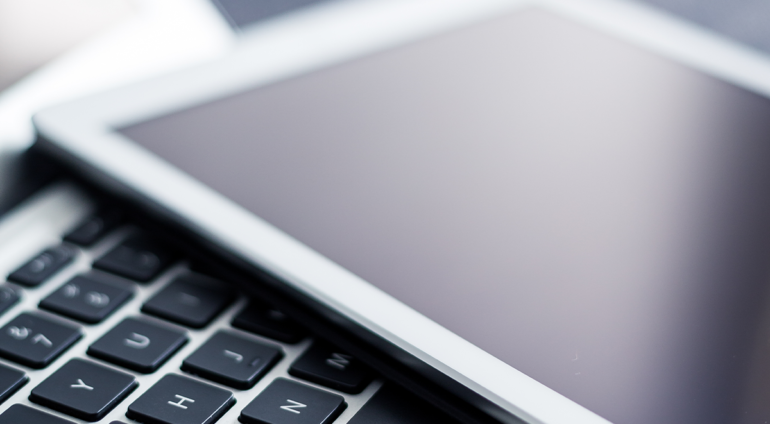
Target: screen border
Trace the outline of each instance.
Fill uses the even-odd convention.
[[[679,20],[635,3],[617,0],[368,0],[364,1],[340,1],[254,29],[236,50],[223,59],[188,70],[46,110],[33,117],[41,148],[100,178],[109,178],[111,188],[142,199],[159,213],[175,217],[187,228],[211,240],[217,246],[268,271],[308,297],[329,308],[407,354],[402,363],[415,359],[483,398],[485,403],[475,405],[503,422],[517,422],[517,418],[536,423],[607,423],[605,419],[486,353],[287,235],[113,130],[294,76],[521,8],[534,7],[543,8],[595,28],[716,77],[761,94],[770,95],[770,60],[758,53]]]

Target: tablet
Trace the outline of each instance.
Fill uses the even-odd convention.
[[[35,118],[43,149],[65,160],[106,187],[140,200],[239,257],[271,273],[292,288],[366,330],[418,373],[427,367],[446,378],[441,383],[503,422],[588,423],[690,423],[755,422],[770,418],[766,394],[770,385],[768,283],[770,240],[770,103],[770,61],[645,9],[622,1],[386,2],[338,3],[331,9],[265,30],[272,33],[214,64],[45,111]]]

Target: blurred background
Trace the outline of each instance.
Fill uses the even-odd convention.
[[[133,11],[128,0],[0,0],[0,90],[91,36],[103,31],[128,16]]]
[[[715,31],[721,34],[770,55],[770,2],[766,0],[643,0],[642,2],[687,19],[696,24]]]
[[[6,88],[26,75],[80,44],[111,29],[142,12],[145,5],[135,0],[0,0],[0,90]],[[763,0],[639,0],[653,6],[675,14],[752,47],[770,54],[770,2]],[[207,0],[222,13],[224,19],[237,31],[264,19],[323,1],[317,0]]]
[[[367,1],[363,0],[0,0],[0,152],[9,145],[17,148],[30,142],[33,135],[29,119],[33,112],[45,106],[200,62],[224,53],[244,36],[259,32],[260,24],[288,13],[300,13],[321,3],[340,1]],[[693,24],[722,35],[755,50],[770,54],[770,0],[635,0],[664,12],[680,16]]]

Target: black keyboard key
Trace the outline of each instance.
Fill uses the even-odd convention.
[[[285,379],[279,378],[262,391],[242,412],[239,418],[241,422],[248,424],[328,424],[335,420],[346,407],[344,397]]]
[[[22,371],[0,364],[0,403],[4,402],[7,399],[28,381],[28,377]]]
[[[0,329],[0,356],[29,367],[37,369],[44,368],[78,340],[81,336],[79,327],[33,313],[22,313]]]
[[[194,328],[202,328],[210,322],[234,300],[236,294],[231,287],[225,283],[197,274],[187,274],[177,278],[157,293],[143,305],[142,312],[150,314],[184,325]]]
[[[182,376],[170,374],[165,376],[128,407],[126,415],[128,418],[148,424],[207,424],[216,422],[235,402],[232,393],[226,390]]]
[[[8,280],[30,287],[39,285],[72,261],[75,255],[75,250],[71,247],[63,244],[52,248],[47,249],[36,256],[31,260],[9,275]]]
[[[85,276],[76,276],[40,302],[40,307],[88,323],[99,323],[129,299],[133,295],[133,291],[126,285],[120,286],[118,282],[112,283],[100,281],[98,275],[93,274]]]
[[[9,286],[0,286],[0,316],[4,313],[19,301],[20,297],[16,290]]]
[[[172,355],[187,342],[187,337],[183,331],[178,330],[134,318],[127,318],[99,339],[89,347],[87,353],[92,356],[142,373],[151,373],[159,367]]]
[[[183,370],[238,389],[247,389],[251,387],[283,356],[280,348],[263,344],[228,332],[220,331],[213,336],[184,361],[182,366]]]
[[[101,419],[129,394],[136,388],[137,384],[133,376],[83,359],[72,359],[32,390],[29,399],[33,402],[81,419],[92,422]]]
[[[252,300],[234,319],[231,324],[237,328],[286,343],[294,344],[298,342],[304,338],[305,332],[301,327],[282,312],[261,302]]]
[[[89,217],[64,237],[64,241],[83,246],[89,246],[93,244],[121,223],[123,215],[118,209],[104,209]]]
[[[75,424],[74,422],[60,418],[50,414],[19,404],[15,404],[0,415],[0,424]]]
[[[360,393],[371,378],[371,372],[367,367],[350,355],[326,343],[317,341],[293,363],[289,371],[291,375],[347,393]]]
[[[141,236],[135,236],[129,238],[118,245],[97,260],[93,265],[96,268],[116,274],[136,281],[147,282],[159,275],[176,257],[164,246],[160,243]]]

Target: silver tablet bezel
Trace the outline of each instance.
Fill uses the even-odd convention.
[[[223,60],[44,111],[35,116],[35,126],[45,140],[82,162],[111,177],[176,216],[214,243],[275,274],[298,290],[329,307],[498,406],[489,412],[508,422],[510,413],[530,423],[604,423],[608,421],[502,362],[425,317],[312,250],[112,130],[254,87],[266,84],[519,8],[542,7],[574,19],[704,72],[765,95],[770,95],[770,61],[759,53],[642,6],[622,0],[367,0],[363,1],[340,1],[254,29],[237,50]]]

